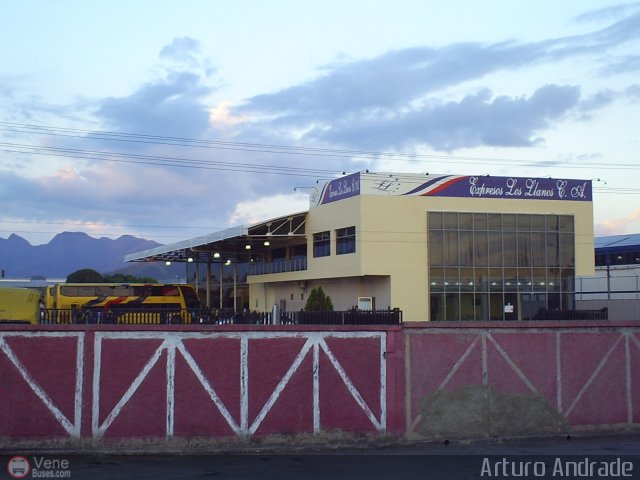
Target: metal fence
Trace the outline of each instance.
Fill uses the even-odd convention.
[[[397,325],[402,323],[402,311],[397,309],[377,310],[363,310],[355,309],[344,311],[303,311],[283,312],[280,316],[281,323],[287,324],[310,325]]]
[[[41,309],[40,318],[40,323],[47,324],[210,324],[283,325],[394,325],[402,323],[402,312],[398,309],[368,311],[355,309],[347,311],[319,312],[300,311],[290,312],[280,312],[275,322],[271,312],[259,312],[251,311],[235,312],[231,309],[209,309],[205,308],[189,310],[161,309],[141,309],[123,308],[104,310],[106,309]]]
[[[198,315],[195,319],[194,323],[207,324],[240,324],[267,325],[272,323],[270,312],[260,312],[250,311],[236,312],[232,309],[210,309],[204,308],[199,311]]]
[[[544,309],[533,319],[538,320],[608,320],[608,308],[605,308],[589,310],[558,310],[552,309],[550,310]]]
[[[600,275],[593,277],[580,277],[576,278],[576,299],[581,300],[593,300],[606,299],[610,300],[621,299],[640,299],[640,275],[636,274],[632,275],[623,275],[619,269],[608,271],[596,270]]]
[[[198,317],[199,310],[153,309],[146,308],[142,309],[95,309],[78,308],[74,309],[40,309],[40,323],[45,324],[188,324]]]
[[[254,312],[250,311],[236,312],[230,309],[216,310],[203,309],[197,318],[195,323],[224,324],[293,325],[396,325],[402,323],[402,311],[398,309],[378,310],[373,311],[352,309],[347,311],[332,311],[328,312],[314,311],[290,311],[280,312],[275,320],[271,312]]]

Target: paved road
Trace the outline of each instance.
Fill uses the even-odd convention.
[[[31,470],[25,478],[62,478],[103,480],[134,479],[170,480],[177,479],[267,479],[290,480],[327,479],[365,479],[370,480],[421,479],[530,478],[627,478],[640,479],[640,435],[573,438],[569,440],[562,438],[519,441],[497,444],[440,445],[418,444],[362,449],[292,451],[288,449],[247,451],[233,454],[158,454],[148,455],[94,454],[72,455],[30,452],[3,452],[2,463],[8,467],[22,465],[22,459],[9,460],[17,455],[23,456],[29,464]],[[0,478],[12,478],[3,467]]]

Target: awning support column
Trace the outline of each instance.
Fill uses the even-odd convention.
[[[237,262],[234,258],[233,267],[233,286],[234,308],[234,313],[237,313]]]
[[[220,281],[219,302],[219,307],[221,311],[223,308],[223,285],[224,265],[221,259],[220,264]]]
[[[207,308],[211,308],[210,296],[211,298],[211,260],[209,259],[207,260],[206,281],[206,304]]]

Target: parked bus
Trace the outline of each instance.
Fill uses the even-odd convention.
[[[0,322],[5,323],[37,323],[39,318],[40,304],[41,295],[39,291],[27,288],[11,287],[0,287]]]
[[[41,314],[43,323],[190,323],[201,307],[193,286],[177,284],[113,284],[65,283],[48,287],[45,294],[44,308]]]

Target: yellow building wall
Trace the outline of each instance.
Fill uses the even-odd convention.
[[[331,298],[335,310],[347,310],[356,306],[358,302],[358,297],[371,297],[375,299],[375,308],[380,309],[386,309],[392,306],[390,302],[389,276],[379,277],[367,276],[361,277],[327,278],[306,281],[302,283],[291,281],[282,281],[265,284],[250,284],[251,309],[259,311],[270,311],[274,304],[280,306],[283,300],[288,311],[298,311],[304,308],[311,290],[317,287],[322,287],[323,291]]]
[[[592,276],[595,269],[593,234],[593,208],[591,202],[535,200],[474,199],[445,197],[388,196],[361,196],[361,208],[362,220],[359,240],[363,262],[362,268],[363,274],[391,275],[391,306],[402,308],[404,321],[424,321],[428,319],[429,306],[428,289],[428,272],[427,211],[509,213],[556,214],[574,215],[575,221],[576,276]]]
[[[308,215],[306,226],[306,232],[308,239],[308,269],[309,279],[359,276],[362,275],[361,262],[362,255],[360,235],[358,234],[361,222],[361,197],[353,197],[311,209]],[[336,255],[336,229],[351,227],[356,226],[356,253]],[[331,256],[314,258],[313,253],[313,234],[325,231],[331,231]]]
[[[427,236],[425,206],[428,202],[423,198],[388,196],[362,196],[362,217],[361,228],[358,233],[362,259],[362,272],[366,275],[390,275],[390,306],[400,308],[403,312],[403,318],[408,321],[425,321],[428,307],[428,275]]]
[[[594,275],[593,207],[591,202],[515,199],[511,200],[443,197],[362,195],[311,208],[306,225],[308,260],[306,271],[249,277],[252,309],[256,306],[255,297],[266,311],[285,294],[283,289],[291,289],[293,284],[285,285],[279,282],[310,281],[324,279],[346,279],[335,284],[341,289],[338,295],[352,297],[367,296],[360,280],[351,277],[375,276],[390,278],[388,299],[390,306],[402,309],[404,321],[427,321],[429,311],[428,244],[427,211],[552,214],[574,215],[575,221],[576,276]],[[356,253],[336,255],[335,229],[356,226]],[[331,256],[313,258],[313,233],[331,231]],[[329,286],[333,283],[326,281],[320,284]],[[345,294],[344,288],[352,291]]]

